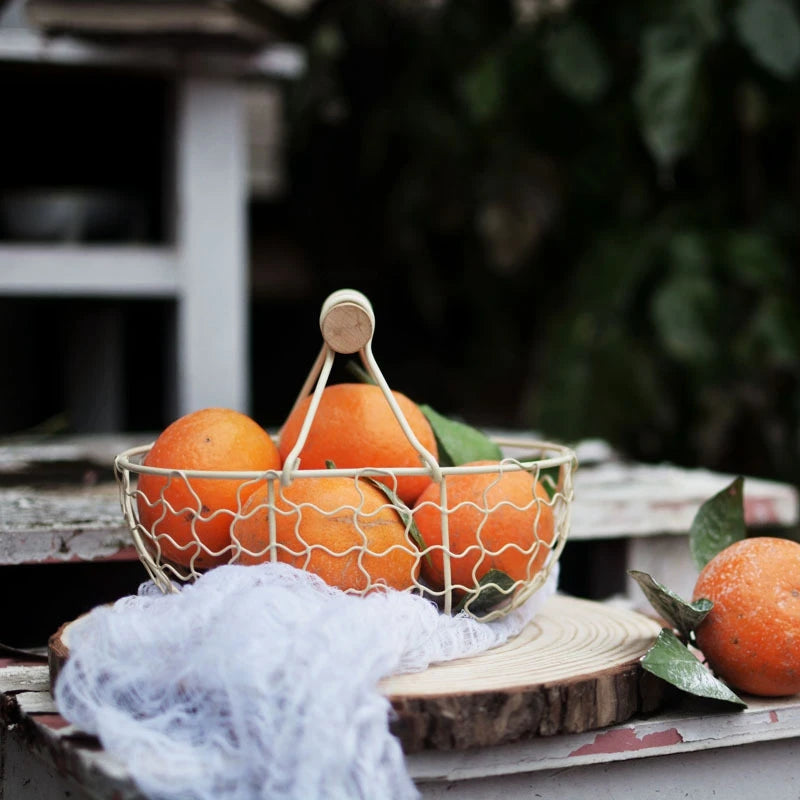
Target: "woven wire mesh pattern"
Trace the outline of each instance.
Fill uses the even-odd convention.
[[[375,317],[369,299],[355,290],[343,289],[331,294],[323,304],[319,323],[324,342],[294,405],[311,397],[297,439],[278,470],[257,473],[167,469],[143,465],[149,446],[135,448],[119,455],[115,461],[122,507],[138,553],[155,584],[165,592],[175,589],[175,584],[194,580],[206,569],[225,563],[256,563],[263,560],[283,561],[315,573],[347,592],[363,594],[384,586],[418,592],[436,601],[446,614],[461,611],[487,621],[516,608],[545,583],[559,557],[568,536],[576,455],[567,447],[551,443],[519,440],[497,441],[506,456],[501,460],[446,468],[420,442],[402,412],[371,351]],[[337,355],[358,353],[368,377],[378,386],[408,442],[419,458],[419,467],[302,470],[300,456]],[[439,491],[424,491],[413,510],[396,498],[399,477],[427,476]],[[234,501],[213,509],[204,507],[201,488],[218,480],[234,487]],[[342,480],[335,502],[322,506],[319,499],[329,480]],[[460,481],[481,476],[479,490],[450,503],[449,497],[459,497]],[[529,476],[528,491],[506,496],[506,487],[515,477]],[[142,478],[161,487],[146,494],[138,487]],[[298,487],[311,487],[304,500]],[[418,529],[426,519],[426,537]]]
[[[398,473],[430,474],[429,468],[296,470],[289,476],[278,470],[261,473],[158,469],[141,464],[150,447],[134,448],[119,455],[115,462],[122,507],[138,555],[154,582],[166,593],[178,584],[196,579],[207,567],[225,563],[255,563],[266,560],[287,562],[330,578],[342,576],[349,593],[365,594],[398,579],[401,587],[424,595],[438,603],[445,614],[460,611],[488,622],[519,606],[545,583],[558,559],[568,537],[576,459],[571,449],[548,442],[498,439],[505,456],[499,463],[477,466],[443,467],[434,500],[428,500],[413,510],[399,501],[393,491],[380,490],[380,501],[375,501],[376,485],[395,489]],[[331,478],[349,481],[353,488],[350,501],[323,507],[313,502],[292,500],[290,487],[297,481],[319,482]],[[205,481],[238,480],[236,509],[205,510],[198,488]],[[506,474],[527,473],[546,490],[523,503],[491,494]],[[476,497],[455,503],[447,499],[456,481],[470,475],[483,475],[484,490]],[[435,513],[439,529],[435,542],[422,539],[414,521],[424,506]],[[215,551],[204,541],[203,526],[215,521],[230,531],[229,541]],[[450,543],[451,526],[456,515],[467,516],[474,531],[467,544]],[[489,533],[498,515],[510,513],[515,532],[502,542]],[[145,496],[138,488],[138,476],[148,473],[164,479],[158,496]],[[307,532],[325,523],[347,533],[336,537],[336,542],[322,541]],[[179,509],[170,504],[170,487],[181,484],[190,500]],[[395,538],[388,544],[375,541],[374,529],[392,524]],[[261,529],[257,544],[247,544],[239,533],[247,527]],[[510,561],[516,565],[513,576],[492,567],[485,576],[486,566]],[[139,516],[142,502],[156,521],[148,529]],[[181,536],[174,535],[171,522],[181,518]]]

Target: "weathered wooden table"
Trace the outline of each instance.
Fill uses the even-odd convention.
[[[152,441],[154,434],[86,436],[0,445],[0,565],[135,560],[136,555],[124,525],[112,471],[113,457],[127,448]],[[575,498],[568,546],[595,542],[601,551],[605,544],[615,543],[614,552],[622,555],[615,566],[609,563],[610,556],[599,556],[597,567],[607,571],[616,567],[615,574],[607,577],[603,585],[620,587],[633,597],[624,572],[629,567],[662,574],[665,582],[679,590],[686,579],[688,561],[687,530],[700,504],[729,483],[735,477],[698,469],[690,470],[667,465],[632,464],[621,460],[602,442],[585,442],[577,447],[580,467],[575,476]],[[798,522],[798,493],[794,486],[747,477],[745,485],[745,515],[751,528],[795,528]],[[585,587],[578,595],[603,597],[602,591]]]
[[[612,798],[754,796],[768,790],[771,800],[800,797],[800,771],[793,766],[800,751],[800,697],[775,701],[753,700],[745,711],[725,713],[698,702],[685,700],[651,716],[639,715],[621,724],[583,733],[548,736],[490,748],[416,753],[408,756],[408,766],[424,797],[502,798],[521,797],[568,798],[593,796]],[[98,580],[109,599],[129,592],[134,581],[146,579],[125,532],[110,464],[115,453],[153,438],[141,435],[91,438],[0,446],[0,566],[6,587],[18,570],[37,569],[31,592],[31,574],[23,572],[16,591],[43,598],[48,614],[40,644],[63,622],[73,619],[83,609],[65,606],[58,593],[41,591],[67,565],[91,565],[102,577],[121,564],[132,573],[123,581]],[[683,591],[691,573],[685,533],[698,506],[733,477],[702,471],[628,464],[588,443],[578,452],[583,464],[577,473],[572,532],[563,557],[562,577],[586,581],[584,589],[599,575],[604,586],[617,587],[615,602],[645,608],[637,590],[628,592],[626,568],[647,570],[672,587]],[[66,723],[53,703],[47,664],[0,655],[0,800],[103,798],[122,800],[141,798],[129,774],[92,739]],[[745,483],[746,517],[751,528],[793,530],[797,523],[798,497],[794,487],[749,479]],[[5,595],[0,620],[0,643],[9,617],[24,619],[25,604]],[[571,573],[570,549],[588,548],[589,570]]]
[[[770,800],[795,800],[800,794],[800,699],[756,700],[751,698],[745,711],[725,713],[690,701],[647,719],[643,717],[618,725],[578,734],[539,738],[499,747],[456,751],[430,751],[407,756],[409,770],[424,798],[473,798],[477,800],[532,798],[567,800],[590,797],[639,800],[690,797],[694,800],[723,797],[752,798],[768,794]],[[102,750],[94,739],[71,726],[60,716],[51,696],[48,666],[0,659],[0,799],[5,800],[144,800],[123,765]]]
[[[100,603],[134,591],[145,577],[123,522],[112,465],[114,456],[123,449],[143,440],[138,436],[91,436],[63,439],[18,441],[0,446],[0,608],[16,610],[0,615],[0,644],[39,647],[61,623]]]

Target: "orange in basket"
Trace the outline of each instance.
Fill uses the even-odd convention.
[[[277,560],[317,574],[330,585],[344,590],[362,592],[378,584],[401,590],[412,588],[419,573],[418,551],[407,535],[405,524],[382,490],[366,479],[339,477],[298,478],[285,488],[273,483],[274,498],[272,502]],[[243,548],[238,560],[242,564],[255,564],[269,560],[270,528],[270,486],[262,485],[253,493],[233,529],[233,537]]]
[[[344,383],[326,386],[300,455],[302,469],[324,469],[328,461],[340,469],[421,467],[420,458],[387,402],[380,387],[369,384]],[[430,424],[417,405],[400,392],[391,391],[403,415],[422,446],[436,457],[438,448]],[[282,459],[286,459],[296,442],[311,402],[310,394],[292,410],[281,431],[278,445]],[[397,476],[395,493],[410,506],[429,482],[428,476]],[[393,478],[375,475],[376,479],[395,489]]]
[[[178,473],[168,476],[141,473],[137,488],[137,506],[140,521],[158,543],[162,557],[183,566],[210,567],[229,560],[230,552],[221,553],[230,543],[230,526],[235,514],[259,485],[260,481],[235,479],[190,478]],[[249,417],[232,409],[208,408],[190,413],[171,423],[158,437],[142,463],[147,466],[179,470],[237,471],[263,471],[280,469],[280,458],[276,446],[268,433]]]
[[[479,461],[463,465],[464,468],[485,467],[485,472],[448,475],[446,481],[451,583],[455,587],[461,586],[461,592],[472,590],[490,570],[500,570],[513,581],[529,581],[542,569],[554,537],[554,516],[548,493],[529,471],[504,469],[494,461]],[[439,590],[445,587],[445,582],[440,486],[432,481],[419,498],[413,512],[414,520],[425,545],[431,549],[422,566],[422,577],[434,588]]]

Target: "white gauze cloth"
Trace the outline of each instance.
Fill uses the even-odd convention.
[[[542,588],[516,610],[491,624],[441,614],[430,601],[406,592],[380,592],[361,598],[332,589],[314,576],[286,565],[269,563],[257,566],[228,565],[216,568],[175,594],[164,595],[149,582],[137,594],[93,610],[70,630],[69,657],[54,688],[60,714],[84,731],[97,735],[104,749],[123,762],[140,790],[151,799],[252,800],[257,797],[290,800],[344,800],[418,797],[418,793],[407,772],[399,741],[389,732],[390,705],[377,689],[378,680],[391,674],[422,670],[430,664],[482,652],[519,633],[556,589],[556,569]]]

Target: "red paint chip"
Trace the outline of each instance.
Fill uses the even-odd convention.
[[[640,740],[633,728],[624,728],[612,730],[597,734],[593,742],[584,745],[569,754],[572,756],[579,756],[595,754],[607,754],[628,752],[675,744],[683,742],[683,738],[677,729],[673,728],[644,735]]]
[[[38,714],[34,716],[38,723],[42,724],[51,729],[56,730],[67,727],[70,723],[60,715],[56,714]]]

